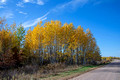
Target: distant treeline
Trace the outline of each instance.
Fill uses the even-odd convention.
[[[116,59],[120,59],[120,57],[102,57],[102,60],[111,60]]]
[[[85,32],[84,29],[80,26],[79,25],[76,29],[75,27],[72,23],[68,24],[66,23],[62,25],[63,24],[59,21],[55,21],[45,22],[43,25],[42,22],[40,22],[35,26],[33,30],[31,30],[31,27],[25,34],[25,30],[23,26],[22,25],[16,26],[16,24],[14,22],[13,24],[9,26],[6,24],[6,20],[2,18],[0,18],[0,68],[5,68],[16,67],[24,65],[31,64],[44,65],[53,63],[63,63],[67,65],[71,65],[78,64],[76,65],[84,64],[82,65],[88,64],[92,64],[97,61],[101,61],[101,55],[100,50],[98,46],[94,37],[90,30],[88,28]]]

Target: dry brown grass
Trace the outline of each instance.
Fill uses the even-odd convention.
[[[77,66],[67,66],[63,64],[49,64],[46,66],[39,67],[38,65],[29,65],[15,69],[7,70],[2,71],[1,69],[0,74],[0,79],[8,80],[12,79],[15,80],[13,79],[20,80],[29,80],[31,79],[36,80],[40,80],[38,79],[42,80],[39,78],[45,78],[50,76],[51,75],[56,75],[61,72],[72,70],[76,69],[79,67]]]
[[[78,66],[76,65],[72,66],[74,65],[70,66],[67,66],[63,64],[58,63],[56,64],[48,64],[47,66],[43,66],[41,67],[38,65],[26,65],[26,66],[15,69],[5,70],[1,70],[0,73],[0,80],[67,80],[71,78],[75,77],[86,72],[90,71],[99,67],[103,66],[104,65],[93,67],[91,67],[87,69],[84,71],[76,72],[71,74],[71,73],[66,75],[66,72],[77,70],[81,69],[83,66]]]

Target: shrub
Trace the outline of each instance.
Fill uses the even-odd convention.
[[[39,66],[37,65],[26,65],[26,66],[21,68],[24,73],[27,74],[31,74],[35,73],[39,70]]]
[[[12,67],[15,66],[15,60],[13,59],[13,55],[10,53],[5,53],[5,55],[4,53],[0,59],[0,69],[7,69]]]
[[[6,53],[1,55],[0,60],[0,69],[8,69],[14,67],[19,67],[21,63],[22,59],[21,55],[17,52],[13,52],[9,50],[6,52]]]

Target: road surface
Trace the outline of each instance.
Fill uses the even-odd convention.
[[[113,62],[105,66],[92,71],[86,73],[72,79],[69,80],[120,80],[120,60],[114,60]]]

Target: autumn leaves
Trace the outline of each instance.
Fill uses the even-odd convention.
[[[68,24],[66,22],[63,26],[62,23],[59,21],[53,21],[45,22],[44,24],[41,22],[36,25],[32,30],[30,29],[28,30],[26,34],[25,35],[25,30],[23,26],[21,25],[20,24],[17,28],[15,23],[13,23],[10,27],[5,25],[4,20],[1,19],[0,22],[1,27],[0,28],[0,66],[4,66],[2,64],[10,65],[12,64],[7,64],[8,62],[13,64],[14,65],[18,65],[23,64],[21,65],[28,64],[32,64],[30,63],[38,64],[42,65],[52,63],[56,63],[75,64],[91,64],[96,61],[100,61],[101,59],[100,50],[96,43],[95,39],[93,36],[93,35],[89,29],[88,28],[85,32],[84,30],[81,26],[75,27],[74,26],[72,23]]]
[[[43,26],[41,22],[36,25],[33,30],[28,30],[26,35],[25,38],[25,46],[28,50],[30,53],[39,54],[40,59],[43,64],[44,62],[44,60],[50,61],[50,63],[55,63],[61,61],[59,62],[64,62],[68,64],[76,64],[74,63],[81,64],[92,63],[93,61],[97,61],[101,60],[100,52],[99,48],[96,43],[95,39],[89,29],[85,30],[87,31],[85,33],[83,29],[80,25],[76,30],[72,23],[68,24],[66,22],[63,26],[62,23],[59,21],[49,21],[51,22],[46,22]]]

